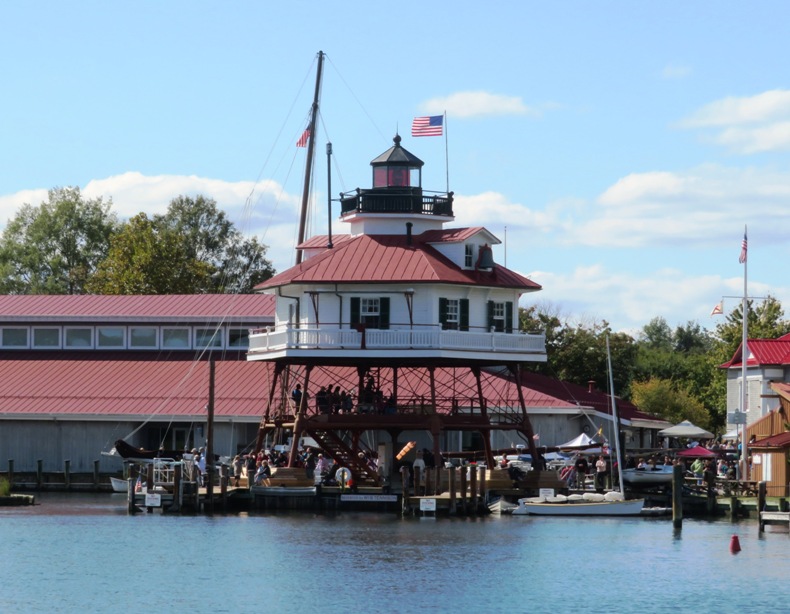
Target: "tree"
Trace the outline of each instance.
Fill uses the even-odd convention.
[[[671,350],[673,343],[672,332],[664,317],[655,317],[646,324],[639,335],[638,339],[639,345],[644,345],[654,350]]]
[[[748,337],[754,339],[771,339],[780,337],[790,332],[790,321],[784,319],[783,308],[780,301],[774,297],[768,296],[767,298],[755,306],[754,301],[748,301]],[[741,303],[735,309],[726,316],[726,321],[716,327],[715,334],[718,340],[724,343],[726,348],[726,359],[730,359],[742,341],[743,309]]]
[[[158,226],[142,213],[131,219],[113,239],[108,256],[101,263],[87,285],[89,291],[99,294],[177,294],[208,293],[213,289],[212,276],[214,272],[211,266],[193,257],[187,244],[188,236]]]
[[[710,428],[710,416],[705,407],[684,388],[676,383],[669,380],[655,378],[645,382],[634,382],[631,387],[631,400],[642,411],[660,417],[674,424],[688,419],[698,426],[705,428]]]
[[[0,239],[0,294],[82,294],[85,290],[85,284],[109,249],[110,239],[118,227],[117,217],[110,213],[111,201],[104,202],[102,198],[85,200],[77,187],[49,189],[48,200],[35,207],[26,203],[9,222]]]
[[[195,198],[180,196],[172,200],[165,215],[154,216],[154,224],[162,228],[185,237],[187,252],[190,257],[207,265],[213,269],[212,282],[212,292],[250,292],[255,285],[271,277],[275,272],[271,263],[266,258],[267,247],[258,243],[257,238],[245,239],[223,212],[217,208],[216,201],[200,195]]]

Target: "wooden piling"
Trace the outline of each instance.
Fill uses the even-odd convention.
[[[135,492],[136,486],[137,470],[135,466],[129,463],[129,471],[128,469],[129,476],[127,480],[127,514],[134,515],[137,511],[135,503]]]
[[[64,482],[66,490],[70,490],[70,485],[71,479],[70,472],[71,460],[67,459],[64,462]]]
[[[478,499],[477,480],[478,474],[476,465],[474,466],[470,465],[470,469],[469,498],[471,505],[471,509],[473,514],[477,514],[478,508]]]
[[[182,477],[182,467],[180,463],[174,466],[173,477],[173,501],[170,510],[177,513],[182,511],[183,488]]]
[[[8,479],[9,485],[12,489],[13,488],[14,480],[14,460],[9,458],[8,463]]]
[[[467,506],[467,502],[468,494],[467,485],[466,468],[462,466],[460,469],[460,489],[461,511],[462,514],[466,515],[468,511]]]
[[[100,460],[94,460],[93,473],[93,484],[94,488],[98,489],[99,483],[99,468]]]
[[[410,512],[409,497],[409,468],[404,465],[401,469],[402,493],[402,515],[406,515]]]
[[[729,512],[731,523],[737,520],[739,516],[739,507],[740,503],[737,496],[730,496],[730,508]]]
[[[457,503],[456,480],[457,471],[454,467],[450,467],[447,471],[448,471],[449,504],[449,513],[453,515],[457,513]]]
[[[758,483],[757,502],[757,511],[759,523],[759,532],[764,532],[765,524],[762,517],[762,513],[765,509],[767,490],[767,481],[761,481]]]
[[[415,496],[419,496],[424,493],[423,482],[423,474],[421,468],[418,466],[413,468],[414,473],[413,478],[413,484],[414,492]]]
[[[486,467],[480,466],[478,468],[478,480],[479,486],[478,490],[480,494],[481,502],[481,507],[483,507],[487,504],[488,500],[488,491],[486,479]]]
[[[37,489],[41,490],[43,483],[43,460],[38,458],[37,463],[37,471],[36,475]]]
[[[673,467],[672,494],[672,509],[673,527],[676,529],[682,529],[683,513],[682,501],[683,481],[683,468],[681,464],[675,464]]]

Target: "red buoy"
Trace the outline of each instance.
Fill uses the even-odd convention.
[[[732,554],[736,554],[741,551],[741,549],[738,536],[734,534],[731,538],[730,547],[730,551]]]

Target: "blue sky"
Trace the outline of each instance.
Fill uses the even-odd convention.
[[[326,232],[326,141],[333,142],[332,194],[370,185],[370,161],[389,147],[397,129],[405,147],[425,161],[424,188],[455,191],[455,226],[484,225],[508,244],[495,248],[495,258],[543,285],[543,292],[526,297],[574,322],[609,321],[615,329],[635,332],[653,317],[662,316],[673,326],[693,320],[712,328],[711,308],[723,297],[742,294],[744,267],[737,262],[745,224],[749,230],[749,294],[772,294],[790,306],[787,237],[790,219],[790,44],[787,34],[790,6],[787,2],[495,2],[403,2],[60,2],[4,3],[0,8],[0,70],[5,84],[0,102],[0,225],[24,203],[40,204],[51,187],[79,186],[86,197],[109,197],[120,217],[163,211],[178,194],[209,195],[246,231],[266,242],[278,271],[291,266],[306,151],[293,146],[308,121],[318,50],[326,52],[311,231]],[[408,132],[413,116],[447,113],[447,159],[444,138],[412,138]],[[727,298],[724,311],[734,308],[738,299]]]

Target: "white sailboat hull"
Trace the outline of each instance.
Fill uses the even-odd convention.
[[[602,501],[598,502],[588,501],[555,503],[543,502],[529,502],[521,499],[517,508],[511,512],[515,515],[573,516],[635,516],[641,514],[644,504],[644,499],[636,499],[632,500],[612,501]]]
[[[113,477],[110,477],[113,492],[120,493],[124,493],[128,492],[128,484],[127,480],[122,479]]]

